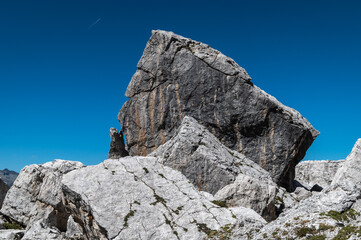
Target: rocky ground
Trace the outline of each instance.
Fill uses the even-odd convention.
[[[342,161],[300,161],[318,133],[298,112],[281,104],[274,98],[253,85],[248,74],[231,59],[206,45],[169,32],[154,31],[139,62],[137,71],[129,84],[126,95],[131,98],[124,105],[119,114],[122,132],[112,128],[110,132],[111,140],[109,158],[96,166],[84,166],[81,162],[58,160],[39,165],[34,164],[24,167],[10,189],[0,189],[4,199],[0,216],[0,239],[70,239],[74,240],[113,239],[165,239],[185,240],[222,239],[361,239],[361,138],[357,141],[349,156]]]

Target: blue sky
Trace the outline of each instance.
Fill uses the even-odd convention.
[[[0,2],[0,102],[1,115],[0,122],[0,169],[7,168],[18,171],[25,165],[50,161],[56,158],[81,161],[86,164],[96,164],[106,159],[109,146],[109,127],[120,127],[117,118],[117,113],[126,100],[124,93],[153,28],[167,30],[208,44],[229,56],[248,71],[255,84],[285,104],[296,109],[312,123],[321,133],[307,153],[306,159],[341,159],[347,156],[356,140],[361,136],[361,112],[359,96],[361,85],[361,1],[310,0],[280,1],[137,1],[87,0],[81,1],[5,0]]]

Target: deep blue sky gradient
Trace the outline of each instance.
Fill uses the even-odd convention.
[[[38,0],[5,0],[0,2],[0,103],[0,170],[5,167],[18,171],[25,165],[50,161],[56,158],[81,161],[86,164],[96,164],[106,159],[109,146],[109,127],[120,127],[117,118],[117,113],[126,100],[124,93],[153,28],[167,30],[208,44],[232,58],[250,74],[255,84],[285,104],[296,109],[312,123],[321,133],[307,153],[306,159],[341,159],[347,156],[356,140],[361,137],[360,110],[361,70],[361,1],[310,0],[278,1],[261,0],[249,1],[164,1],[64,0],[60,1]]]

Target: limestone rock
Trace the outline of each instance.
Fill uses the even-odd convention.
[[[11,187],[16,178],[17,178],[18,174],[17,172],[9,170],[10,169],[5,168],[4,170],[0,170],[0,177],[7,185]]]
[[[21,240],[24,235],[25,230],[16,230],[10,229],[8,230],[0,230],[0,240]]]
[[[65,236],[69,239],[76,240],[74,239],[78,239],[80,240],[84,239],[83,231],[80,225],[74,221],[73,217],[71,216],[69,216],[67,223],[67,228]]]
[[[123,137],[123,133],[120,131],[119,133],[118,130],[114,128],[110,128],[110,135],[111,141],[110,148],[108,156],[109,159],[116,159],[127,156],[129,155],[125,148],[124,138]]]
[[[233,230],[243,236],[238,239],[247,239],[246,233],[257,228],[261,228],[265,222],[262,217],[250,209],[241,207],[233,208],[227,208],[221,207],[211,202],[192,185],[181,173],[159,163],[159,159],[152,157],[126,157],[115,160],[108,160],[98,165],[75,170],[63,176],[62,180],[65,203],[72,216],[78,219],[88,239],[203,239],[210,235],[227,234]]]
[[[152,35],[146,46],[135,73],[125,94],[130,98],[123,106],[119,113],[118,118],[125,136],[130,155],[147,155],[169,140],[173,136],[180,125],[184,116],[191,116],[218,138],[225,146],[242,153],[271,173],[275,182],[291,189],[294,176],[294,167],[303,157],[308,148],[319,133],[312,127],[310,123],[295,110],[285,106],[253,84],[247,72],[230,58],[202,43],[185,38],[170,32],[156,30]]]
[[[276,193],[276,184],[272,182],[272,179],[269,173],[243,155],[226,147],[204,127],[199,124],[194,118],[185,116],[175,136],[148,156],[159,157],[161,163],[181,172],[201,191],[205,191],[215,195],[215,200],[226,202],[228,206],[241,206],[251,208],[264,217],[269,220],[274,219],[275,215],[273,203]]]
[[[337,171],[343,164],[344,160],[333,161],[327,160],[318,160],[316,161],[303,161],[299,163],[296,167],[296,171],[295,180],[299,182],[303,185],[307,185],[310,191],[310,189],[317,184],[318,185],[323,188],[328,187],[331,183]]]
[[[66,239],[61,232],[57,229],[53,227],[50,227],[45,223],[40,220],[31,225],[31,227],[26,231],[24,237],[23,236],[22,240],[61,240]]]
[[[285,238],[308,239],[311,237],[321,236],[319,239],[347,239],[341,238],[341,234],[346,235],[348,239],[359,239],[360,236],[358,232],[360,225],[361,217],[359,200],[361,197],[361,138],[356,143],[352,151],[338,170],[330,186],[325,188],[322,192],[316,193],[302,201],[296,203],[294,207],[287,210],[278,218],[264,227],[260,231],[253,239],[263,239],[264,235],[275,233],[271,236],[274,238],[280,237]]]
[[[266,182],[250,176],[243,174],[239,174],[236,179],[234,183],[226,186],[220,190],[216,193],[215,198],[220,201],[224,201],[230,206],[241,206],[253,209],[267,220],[270,221],[276,218],[277,216],[275,205],[274,201],[277,193],[277,189],[276,185],[272,181]]]
[[[1,213],[23,225],[31,225],[39,220],[46,220],[60,229],[65,229],[68,214],[62,206],[62,203],[61,179],[64,174],[76,169],[84,167],[83,163],[61,160],[57,160],[39,165],[33,164],[22,169],[18,177],[6,196],[1,211]]]
[[[9,190],[9,186],[1,179],[0,180],[0,207],[2,206],[3,202],[8,191]]]

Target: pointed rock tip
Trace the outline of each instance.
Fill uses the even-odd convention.
[[[351,152],[360,152],[361,154],[361,138],[359,138],[356,142]]]

